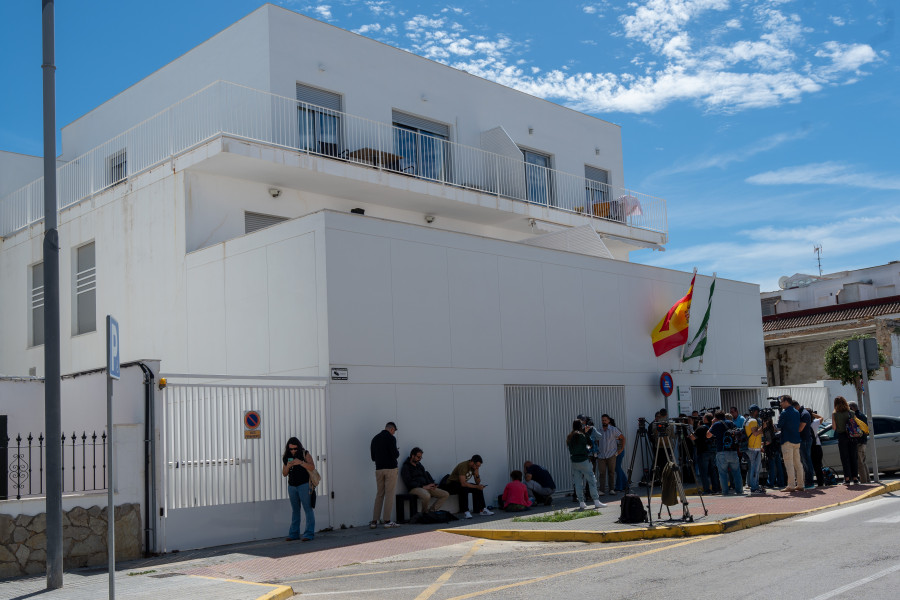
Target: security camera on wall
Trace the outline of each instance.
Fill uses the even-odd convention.
[[[281,194],[281,190],[273,187],[268,190],[271,197],[276,198],[278,198]]]

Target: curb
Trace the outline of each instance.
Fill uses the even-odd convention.
[[[230,579],[226,579],[197,575],[191,575],[191,577],[221,581],[232,583],[238,583],[248,585],[262,586],[272,588],[270,591],[256,598],[255,600],[285,600],[294,596],[295,594],[291,586],[274,584],[261,583],[242,580]]]
[[[870,490],[852,499],[802,511],[752,514],[708,523],[689,523],[660,527],[605,531],[579,530],[511,530],[489,529],[441,529],[438,531],[479,538],[506,541],[611,543],[663,538],[675,538],[695,536],[724,534],[759,526],[800,515],[811,513],[864,500],[882,494],[900,490],[900,480]]]

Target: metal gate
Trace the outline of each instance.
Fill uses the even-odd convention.
[[[164,391],[161,432],[162,498],[162,544],[164,550],[184,549],[274,537],[283,534],[287,528],[284,519],[290,517],[286,482],[281,473],[282,457],[287,439],[296,435],[315,460],[323,480],[317,488],[316,528],[330,525],[329,480],[326,458],[327,405],[325,380],[318,378],[260,377],[246,383],[237,382],[235,377],[212,383],[192,383],[192,379],[212,379],[212,376],[170,376]],[[258,429],[248,428],[243,419],[248,411],[256,411],[260,416]]]
[[[756,404],[762,407],[768,406],[764,396],[765,388],[728,388],[706,387],[690,387],[694,409],[720,407],[727,415],[731,406],[736,406],[740,414],[749,413],[749,405]]]
[[[599,427],[600,416],[605,413],[611,415],[624,431],[624,424],[628,422],[625,407],[625,391],[623,386],[524,386],[508,385],[505,390],[508,458],[510,469],[520,468],[525,460],[531,460],[549,470],[560,491],[572,487],[571,463],[565,439],[571,430],[572,422],[579,413],[591,416]]]

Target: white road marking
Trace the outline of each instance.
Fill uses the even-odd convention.
[[[894,515],[896,516],[877,518],[866,521],[866,523],[891,524],[895,524],[900,523],[900,515]]]
[[[900,570],[900,563],[889,568],[876,573],[868,577],[861,579],[815,597],[811,600],[826,600],[863,585]]]
[[[409,589],[420,589],[429,587],[429,583],[420,585],[415,585],[391,587],[380,588],[358,589],[342,591],[320,592],[302,592],[302,597],[312,596],[335,595],[356,594],[360,594]],[[443,587],[460,586],[468,586],[486,584],[517,582],[524,580],[528,578],[516,578],[512,579],[485,580],[468,582],[454,582],[444,583]]]
[[[890,503],[897,498],[890,498],[884,497],[876,500],[864,503],[852,505],[847,507],[813,515],[805,518],[798,519],[797,522],[805,522],[809,523],[818,522],[828,522],[848,515],[870,510],[874,508],[883,507],[886,503]]]

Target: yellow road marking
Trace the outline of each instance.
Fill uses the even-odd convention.
[[[478,540],[469,551],[464,556],[459,559],[455,565],[444,573],[430,586],[417,596],[415,600],[426,600],[439,590],[443,585],[456,571],[461,566],[466,563],[485,542],[485,540]]]
[[[443,568],[447,568],[447,565],[431,565],[425,566],[399,569],[395,569],[361,573],[346,574],[296,580],[292,581],[292,583],[298,583],[336,579],[357,577],[382,574],[396,573],[410,571],[418,571]]]
[[[638,558],[670,549],[695,543],[710,538],[708,537],[700,537],[650,550],[636,554],[622,557],[556,573],[511,584],[496,587],[451,598],[447,600],[463,600],[520,586],[533,584],[555,578],[569,575],[604,566],[626,561],[631,559]]]
[[[631,544],[603,545],[599,547],[593,548],[555,552],[536,555],[539,556],[551,556],[569,554],[610,550],[625,548],[629,548],[641,546],[663,544],[665,543],[672,544],[672,539],[662,539],[646,542],[642,542]]]

